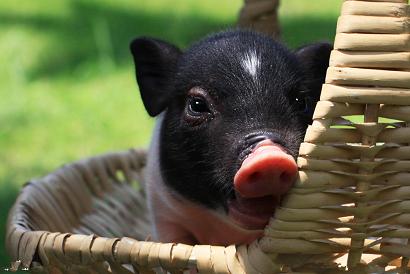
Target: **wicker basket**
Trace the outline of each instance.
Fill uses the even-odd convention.
[[[244,0],[244,4],[240,12],[238,22],[238,26],[241,27],[250,28],[257,31],[262,32],[274,38],[278,38],[280,35],[280,28],[279,24],[278,15],[279,0]]]
[[[408,273],[410,256],[410,96],[410,56],[409,7],[406,0],[368,0],[364,1],[345,1],[339,21],[335,45],[321,99],[316,108],[313,124],[308,129],[299,154],[299,179],[266,229],[263,237],[248,246],[191,246],[174,243],[156,243],[145,241],[149,235],[149,221],[147,217],[143,185],[145,156],[143,151],[133,150],[105,155],[84,160],[65,166],[43,178],[25,186],[10,213],[7,234],[7,247],[14,261],[12,269],[29,268],[34,272],[57,273],[161,273],[165,270],[171,273],[181,273],[190,268],[196,269],[201,273],[264,273]],[[354,115],[362,122],[352,122],[347,118]],[[138,192],[132,185],[137,181],[141,184]]]

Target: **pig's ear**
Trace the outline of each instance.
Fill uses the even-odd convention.
[[[320,95],[321,87],[325,80],[326,74],[327,69],[329,65],[330,54],[333,48],[331,44],[327,43],[316,43],[299,48],[296,53],[297,56],[302,65],[305,72],[307,76],[307,83],[310,90],[315,94],[311,94],[314,99],[318,100]]]
[[[176,71],[177,61],[182,52],[175,46],[163,41],[151,38],[142,37],[132,41],[130,47],[134,60],[137,80],[144,105],[147,111],[150,116],[156,116],[166,108],[170,96],[172,80],[174,77]]]

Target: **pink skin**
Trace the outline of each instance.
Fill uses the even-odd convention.
[[[288,192],[296,179],[298,167],[296,163],[291,155],[287,154],[283,148],[269,140],[265,140],[257,144],[252,152],[243,162],[240,168],[234,178],[234,186],[237,193],[237,199],[229,205],[229,216],[235,221],[243,227],[251,229],[259,229],[265,227],[271,216],[273,216],[276,208],[279,205],[281,196]]]
[[[155,206],[154,219],[157,237],[162,242],[172,242],[189,244],[191,245],[200,244],[221,245],[226,246],[235,243],[250,243],[262,235],[263,230],[250,230],[243,228],[232,221],[221,213],[211,210],[189,201],[169,191],[163,192],[156,192],[154,199]]]
[[[269,141],[262,141],[244,161],[234,179],[234,185],[238,198],[228,204],[228,217],[225,213],[208,209],[198,204],[189,201],[166,187],[158,173],[148,174],[147,188],[150,210],[154,228],[154,237],[161,242],[175,242],[189,244],[206,244],[217,245],[248,244],[262,236],[264,228],[274,213],[280,201],[280,196],[288,191],[296,177],[297,167],[293,158],[285,152],[280,146]],[[148,173],[151,165],[155,164],[155,158],[148,163]]]
[[[270,195],[281,196],[289,190],[296,178],[297,170],[297,166],[292,156],[286,153],[282,147],[269,140],[266,140],[259,143],[252,152],[243,162],[240,169],[239,169],[234,178],[234,187],[244,198],[255,198]]]

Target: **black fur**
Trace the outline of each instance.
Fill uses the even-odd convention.
[[[166,105],[172,94],[172,90],[170,85],[176,72],[176,67],[178,59],[181,54],[180,50],[167,42],[156,39],[144,38],[140,38],[133,41],[130,46],[136,68],[136,75],[139,86],[142,99],[145,107],[147,111],[151,116],[155,116],[165,109]]]
[[[228,31],[209,36],[182,53],[175,47],[167,43],[153,39],[141,38],[134,40],[131,47],[135,62],[137,79],[145,106],[150,115],[155,116],[166,108],[160,139],[160,164],[165,182],[173,189],[187,198],[211,208],[226,207],[227,201],[234,198],[233,179],[244,158],[258,138],[269,138],[283,146],[292,155],[296,157],[306,129],[311,120],[315,104],[319,98],[321,84],[323,83],[331,49],[330,45],[324,43],[307,46],[293,53],[277,42],[266,36],[249,31]],[[190,123],[187,114],[188,92],[195,87],[199,87],[207,93],[211,99],[212,109],[201,122]],[[256,79],[244,69],[242,63],[247,54],[253,51],[259,56],[260,64]]]

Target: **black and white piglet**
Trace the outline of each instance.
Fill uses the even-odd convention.
[[[251,242],[261,235],[263,229],[279,204],[282,196],[290,189],[297,175],[296,156],[320,93],[320,89],[325,77],[331,46],[324,43],[306,46],[293,53],[277,42],[266,36],[249,31],[236,30],[214,34],[195,44],[185,52],[166,42],[150,38],[137,38],[130,44],[136,68],[136,76],[144,105],[149,115],[158,117],[148,157],[146,185],[155,239],[164,242],[178,242],[190,244],[204,244],[225,245]]]

